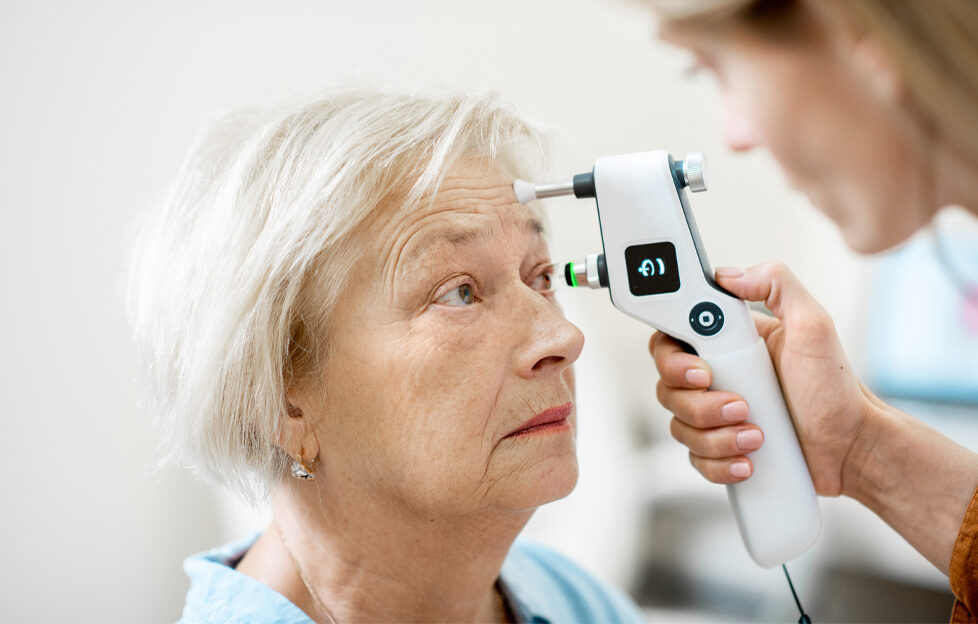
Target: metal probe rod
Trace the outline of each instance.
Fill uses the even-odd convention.
[[[536,198],[546,198],[574,194],[574,184],[572,180],[561,182],[556,182],[537,184],[534,187]]]

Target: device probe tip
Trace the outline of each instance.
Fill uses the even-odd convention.
[[[537,197],[535,184],[518,179],[514,181],[513,187],[518,203],[525,204],[536,199]]]

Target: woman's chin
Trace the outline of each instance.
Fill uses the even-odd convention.
[[[545,482],[545,488],[542,488],[540,505],[555,501],[563,498],[569,495],[575,488],[578,480],[578,467],[576,455],[572,457],[572,465],[558,474],[551,479]]]
[[[513,509],[529,510],[565,497],[573,491],[578,479],[578,466],[576,453],[572,452],[556,456],[551,456],[512,475],[510,481],[497,500],[498,506]]]

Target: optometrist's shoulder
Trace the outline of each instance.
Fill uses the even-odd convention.
[[[783,263],[771,262],[744,270],[723,267],[716,272],[718,284],[745,300],[763,302],[774,316],[756,314],[755,323],[768,348],[778,374],[818,495],[853,497],[877,513],[946,575],[956,553],[955,545],[978,482],[978,456],[924,424],[880,400],[859,381],[847,359],[830,316]],[[674,437],[689,448],[692,465],[709,481],[726,484],[747,480],[753,468],[747,454],[763,445],[763,432],[750,422],[750,406],[733,393],[710,390],[711,370],[705,361],[684,351],[678,342],[659,332],[651,338],[650,349],[661,377],[657,388],[658,400],[674,414],[670,428]]]

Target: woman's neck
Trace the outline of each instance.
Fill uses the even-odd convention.
[[[357,620],[406,621],[495,621],[500,607],[494,585],[503,562],[516,537],[533,512],[485,512],[453,517],[424,517],[363,496],[356,499],[320,496],[315,483],[282,485],[273,498],[273,525],[255,544],[237,568],[280,592],[318,621],[329,622],[325,609],[338,622]]]

